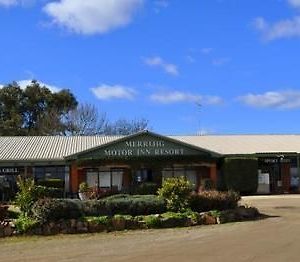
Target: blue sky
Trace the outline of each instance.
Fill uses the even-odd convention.
[[[164,134],[184,134],[207,133],[219,134],[260,133],[299,133],[300,89],[300,0],[137,0],[0,0],[0,84],[5,84],[15,80],[24,85],[31,79],[36,79],[55,90],[69,88],[76,96],[79,101],[94,104],[111,119],[125,118],[130,119],[143,117],[149,120],[152,130]]]

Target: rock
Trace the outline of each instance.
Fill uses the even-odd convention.
[[[77,224],[77,232],[80,233],[86,233],[88,232],[88,228],[84,222],[80,221],[78,221]]]
[[[217,223],[220,224],[232,222],[234,222],[238,220],[238,218],[237,218],[235,210],[224,210],[226,211],[222,211],[220,216],[218,217],[217,218]]]
[[[0,237],[4,237],[5,236],[4,233],[4,229],[0,224]]]
[[[238,206],[235,210],[236,217],[240,220],[245,220],[254,219],[258,217],[259,216],[259,212],[256,208],[252,207]]]
[[[201,218],[202,222],[202,224],[206,225],[210,225],[217,224],[217,220],[216,217],[214,217],[208,214],[209,213],[204,213]]]
[[[126,220],[123,218],[113,218],[112,221],[112,225],[114,229],[114,230],[121,231],[119,230],[124,230],[126,227]]]
[[[77,223],[76,219],[71,219],[70,222],[70,227],[75,228],[77,227]]]
[[[5,237],[10,236],[12,236],[13,232],[13,230],[10,226],[9,224],[8,226],[4,227],[4,228],[3,232]]]
[[[45,235],[51,235],[51,229],[49,225],[48,224],[44,224],[46,225],[43,225],[42,230],[42,234]]]

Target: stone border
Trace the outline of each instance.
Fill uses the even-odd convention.
[[[199,225],[211,225],[250,220],[255,220],[261,216],[258,210],[252,207],[239,206],[235,209],[222,211],[214,211],[199,213],[194,213],[198,215],[192,218],[188,217],[177,218],[171,217],[163,217],[161,214],[146,216],[154,218],[159,222],[159,226],[151,225],[147,224],[145,220],[131,219],[127,220],[125,216],[116,216],[109,219],[109,224],[105,225],[95,221],[84,221],[81,219],[60,220],[55,222],[51,222],[41,225],[39,225],[24,234],[25,235],[45,235],[68,234],[93,233],[129,230],[160,228],[187,227]],[[7,221],[0,222],[0,237],[7,237],[15,235],[23,235],[17,232],[13,221]]]

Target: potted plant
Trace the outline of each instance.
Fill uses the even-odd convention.
[[[87,194],[89,190],[88,184],[86,182],[82,182],[81,184],[80,182],[79,189],[79,193],[78,191],[79,199],[82,200],[88,200],[88,194]]]

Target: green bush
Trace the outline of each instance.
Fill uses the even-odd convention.
[[[15,221],[15,225],[18,232],[21,233],[26,233],[38,226],[39,224],[37,220],[33,219],[28,216],[24,214],[21,214]]]
[[[40,186],[35,185],[35,181],[31,178],[23,178],[19,176],[17,180],[18,190],[15,200],[16,205],[20,208],[21,212],[24,214],[30,215],[32,210],[32,207],[37,200],[43,198],[60,198],[64,196],[64,190],[60,188],[52,188],[38,185]]]
[[[134,194],[139,195],[153,195],[157,194],[158,188],[159,188],[157,184],[158,183],[149,182],[145,182],[147,183],[143,183],[136,186],[133,191],[134,191]]]
[[[99,225],[109,226],[111,224],[111,220],[110,217],[106,216],[99,216],[97,217],[85,217],[84,219],[89,222],[92,222]]]
[[[161,219],[159,216],[155,215],[149,215],[144,217],[144,221],[148,229],[149,228],[161,228],[162,224]]]
[[[17,206],[19,206],[22,213],[26,215],[30,213],[33,205],[38,198],[41,193],[41,190],[36,188],[34,180],[30,178],[23,178],[19,176],[17,179],[18,192],[16,196],[15,202]]]
[[[163,199],[165,199],[167,204],[167,208],[169,211],[180,212],[184,211],[185,210],[189,207],[189,202],[188,200],[190,195],[192,191],[192,186],[190,182],[186,179],[183,177],[179,177],[177,178],[169,178],[164,180],[162,186],[158,191],[158,195]]]
[[[63,198],[64,196],[64,189],[60,188],[47,187],[41,186],[37,186],[38,194],[38,198]]]
[[[32,218],[44,223],[49,221],[63,219],[81,218],[84,215],[83,210],[82,203],[80,200],[62,199],[51,199],[43,198],[35,202],[32,208]]]
[[[64,180],[60,179],[48,179],[44,180],[40,180],[36,182],[36,184],[44,187],[53,188],[57,188],[64,189],[64,184],[65,184]]]
[[[226,158],[223,165],[224,181],[223,180],[224,185],[227,190],[232,190],[238,192],[242,194],[251,194],[256,193],[258,185],[258,162],[256,158]]]
[[[113,196],[99,200],[89,200],[85,201],[66,199],[40,199],[33,205],[32,210],[33,218],[43,222],[53,220],[77,218],[84,216],[113,216],[117,214],[120,215],[133,215],[131,216],[154,214],[166,212],[166,205],[164,200],[160,199],[156,196],[150,195],[137,196],[123,195],[119,196]]]
[[[196,195],[191,195],[190,200],[190,207],[193,211],[198,212],[204,212],[214,210],[221,210],[232,209],[236,208],[240,199],[240,195],[238,193],[231,191],[226,192],[212,191],[205,191],[201,193]]]

